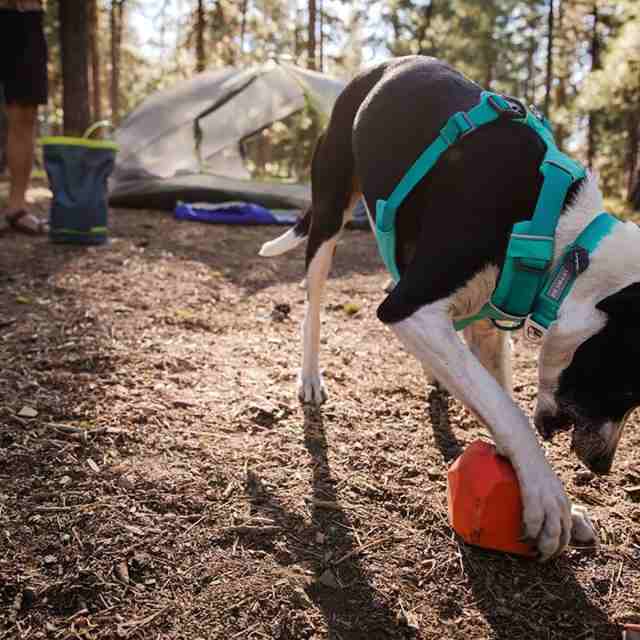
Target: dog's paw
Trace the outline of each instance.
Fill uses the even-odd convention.
[[[321,373],[317,372],[316,374],[309,376],[300,374],[298,378],[297,389],[297,396],[301,403],[318,406],[326,402],[328,396]]]
[[[430,370],[424,364],[423,367],[423,373],[425,381],[427,386],[437,386],[438,384],[437,380]]]
[[[571,541],[579,545],[596,545],[599,541],[595,527],[591,521],[585,508],[574,504],[571,511],[572,522]]]
[[[523,510],[524,538],[532,542],[537,548],[540,560],[545,561],[562,552],[569,542],[572,530],[572,513],[571,506],[562,484],[544,458],[536,469],[530,467],[530,475],[525,474],[521,479]]]

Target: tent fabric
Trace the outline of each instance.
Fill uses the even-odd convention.
[[[228,68],[202,73],[150,97],[129,115],[115,133],[115,138],[120,147],[115,169],[109,187],[111,205],[118,206],[173,208],[177,200],[197,200],[218,201],[245,199],[265,206],[282,207],[300,207],[309,202],[309,189],[303,185],[252,180],[243,162],[241,144],[246,138],[302,109],[307,99],[322,113],[328,116],[335,100],[344,86],[343,82],[318,73],[283,64],[270,64],[243,69]]]

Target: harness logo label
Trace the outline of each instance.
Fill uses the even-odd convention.
[[[549,289],[548,293],[549,297],[556,301],[558,301],[562,295],[572,275],[569,269],[565,266],[563,266],[554,279]]]
[[[576,246],[566,255],[562,267],[557,274],[549,287],[548,296],[555,301],[559,300],[563,294],[572,277],[574,277],[586,270],[589,264],[589,255],[587,250],[580,246]]]

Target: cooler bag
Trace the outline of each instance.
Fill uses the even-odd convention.
[[[50,241],[92,245],[104,243],[108,236],[107,179],[113,169],[118,146],[114,141],[90,139],[90,135],[100,127],[110,125],[105,121],[95,124],[87,130],[82,138],[60,136],[42,137],[44,163],[53,195],[50,211],[49,228]]]

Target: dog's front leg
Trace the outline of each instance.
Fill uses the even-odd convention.
[[[511,396],[513,388],[511,358],[511,341],[509,333],[498,329],[487,319],[482,319],[468,326],[464,331],[465,340],[472,352],[503,388]]]
[[[482,365],[456,334],[444,300],[421,307],[406,318],[389,323],[391,328],[405,346],[418,360],[429,368],[443,385],[481,419],[489,428],[498,447],[512,462],[520,483],[523,501],[524,535],[536,543],[542,560],[546,560],[561,551],[569,542],[572,525],[571,506],[561,483],[548,463],[526,416],[495,379]],[[379,317],[384,323],[386,314],[385,306],[392,306],[394,301],[387,299],[379,311]]]

